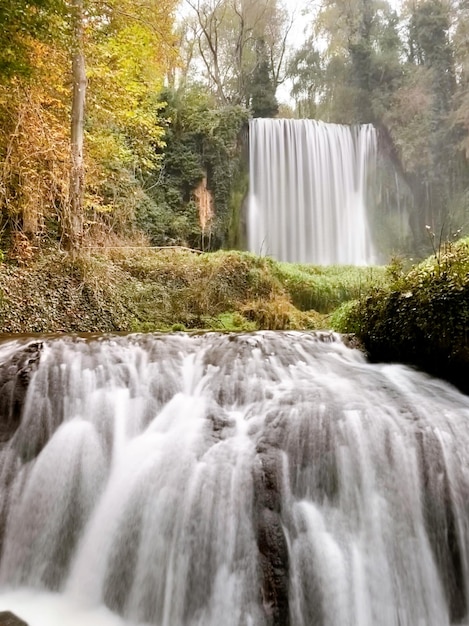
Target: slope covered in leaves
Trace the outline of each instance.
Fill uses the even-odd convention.
[[[97,254],[87,254],[74,261],[59,251],[43,254],[23,265],[4,262],[0,267],[0,332],[86,332],[180,330],[196,330],[314,329],[327,327],[329,323],[327,316],[337,305],[358,295],[383,279],[383,272],[366,268],[316,268],[279,263],[247,253],[230,251],[202,254],[179,248],[153,250],[145,248],[128,249],[120,248]]]

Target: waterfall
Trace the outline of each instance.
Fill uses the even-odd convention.
[[[352,127],[309,120],[273,119],[252,119],[249,128],[250,150],[250,186],[248,206],[248,243],[250,251],[259,254],[266,254],[282,261],[327,265],[334,264],[367,265],[375,261],[375,255],[371,241],[367,222],[366,203],[368,170],[376,159],[376,133],[372,125]]]
[[[265,332],[249,334],[153,335],[6,341],[0,345],[0,610],[12,610],[33,626],[416,626],[468,625],[469,569],[469,398],[445,383],[400,365],[369,364],[359,351],[349,348],[333,333]]]

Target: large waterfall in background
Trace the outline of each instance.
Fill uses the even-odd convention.
[[[248,206],[248,246],[253,253],[270,255],[279,260],[323,265],[336,264],[366,265],[376,261],[367,223],[366,203],[368,170],[376,161],[376,132],[372,125],[352,126],[329,124],[307,119],[298,120],[284,119],[252,119],[249,126],[250,156],[250,188]]]
[[[390,626],[445,626],[468,623],[469,569],[469,398],[442,382],[399,365],[372,365],[332,334],[258,332],[244,335],[143,335],[85,340],[68,338],[0,344],[0,540],[0,610],[12,610],[33,626]]]

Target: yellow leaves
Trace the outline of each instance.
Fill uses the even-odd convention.
[[[27,79],[14,77],[7,86],[0,87],[0,153],[3,157],[0,168],[0,206],[10,218],[14,217],[15,222],[27,235],[36,235],[44,228],[46,219],[55,215],[66,200],[68,187],[69,149],[69,96],[67,54],[63,49],[48,42],[31,39],[28,41],[29,51],[35,62],[34,74]]]
[[[110,4],[112,13],[104,36],[102,32],[97,33],[95,40],[89,42],[88,56],[89,96],[89,137],[104,124],[116,133],[125,135],[128,147],[135,152],[137,165],[147,167],[153,164],[152,154],[156,145],[161,145],[163,130],[158,123],[158,111],[161,107],[158,96],[169,68],[167,51],[172,49],[174,41],[172,15],[175,5],[172,1],[155,2],[150,0],[135,3],[124,0],[115,0]]]
[[[0,186],[2,190],[0,203],[9,216],[16,215],[20,217],[23,229],[27,233],[36,234],[43,226],[45,218],[53,213],[58,205],[65,200],[67,189],[68,153],[68,139],[62,116],[49,105],[49,96],[46,84],[38,85],[34,84],[27,87],[17,86],[8,90],[8,109],[1,108],[1,114],[4,121],[0,135],[0,148],[4,154],[0,172]],[[1,101],[5,101],[5,95],[0,87]]]
[[[173,31],[176,0],[94,0],[88,6],[85,28],[87,77],[88,81],[85,117],[85,153],[86,175],[85,206],[101,212],[124,211],[135,202],[138,174],[158,167],[159,157],[154,152],[164,145],[164,131],[158,117],[162,106],[159,97],[165,78],[177,62],[176,38]],[[40,230],[47,217],[60,212],[60,208],[67,201],[70,158],[69,150],[70,132],[71,85],[70,29],[65,17],[58,14],[50,20],[50,38],[35,39],[33,35],[26,41],[28,54],[34,61],[34,71],[29,78],[11,78],[7,88],[0,85],[0,208],[19,217],[18,224],[33,233]]]

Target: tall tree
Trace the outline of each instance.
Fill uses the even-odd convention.
[[[295,51],[289,62],[287,71],[292,83],[291,94],[294,101],[297,115],[301,118],[314,118],[318,117],[318,107],[319,103],[323,98],[323,92],[325,80],[325,76],[322,56],[315,45],[315,36],[310,36],[300,48]]]
[[[163,128],[158,116],[159,96],[166,72],[176,57],[173,29],[176,0],[145,0],[135,6],[130,0],[89,1],[85,0],[63,0],[61,12],[52,11],[40,24],[47,23],[44,31],[18,32],[24,60],[18,68],[11,66],[0,75],[0,204],[4,218],[15,228],[34,238],[44,227],[45,221],[60,215],[60,224],[67,246],[74,251],[79,247],[83,229],[100,220],[108,222],[109,226],[131,221],[135,205],[144,200],[143,181],[146,171],[159,166],[155,148],[162,140]],[[54,2],[60,4],[60,0],[37,0],[34,6],[41,4],[41,11]],[[83,185],[85,157],[87,180]],[[87,86],[86,119],[85,123],[85,90]],[[17,5],[32,5],[18,0]],[[88,61],[85,76],[85,57]]]
[[[253,70],[251,84],[249,88],[249,105],[252,111],[253,117],[274,117],[278,112],[278,102],[275,95],[276,90],[270,64],[267,55],[266,45],[264,39],[258,39],[256,46],[256,64]]]
[[[427,236],[425,226],[429,225],[435,231],[440,233],[451,227],[451,201],[465,181],[461,177],[461,155],[453,122],[453,112],[456,84],[454,56],[451,38],[451,19],[448,5],[440,0],[424,0],[407,4],[406,11],[408,28],[407,33],[408,62],[404,65],[405,79],[401,88],[396,91],[393,110],[389,114],[389,124],[394,141],[401,146],[401,154],[414,196],[415,205],[411,221],[416,242],[424,242]],[[409,117],[409,111],[416,108],[409,100],[409,94],[413,94],[413,101],[420,103],[414,117]]]
[[[291,25],[287,12],[278,0],[261,0],[254,2],[247,0],[186,0],[193,12],[192,37],[197,43],[198,53],[205,70],[205,78],[221,104],[241,104],[248,107],[254,72],[259,69],[257,47],[259,41],[263,41],[265,49],[263,62],[268,64],[268,70],[275,90],[284,77],[283,75],[287,36]]]
[[[72,85],[71,128],[71,157],[69,195],[69,201],[64,215],[65,235],[67,246],[74,256],[80,246],[83,232],[83,206],[85,178],[83,148],[84,142],[84,126],[86,87],[86,77],[84,43],[84,0],[72,0],[71,8],[72,22]]]

